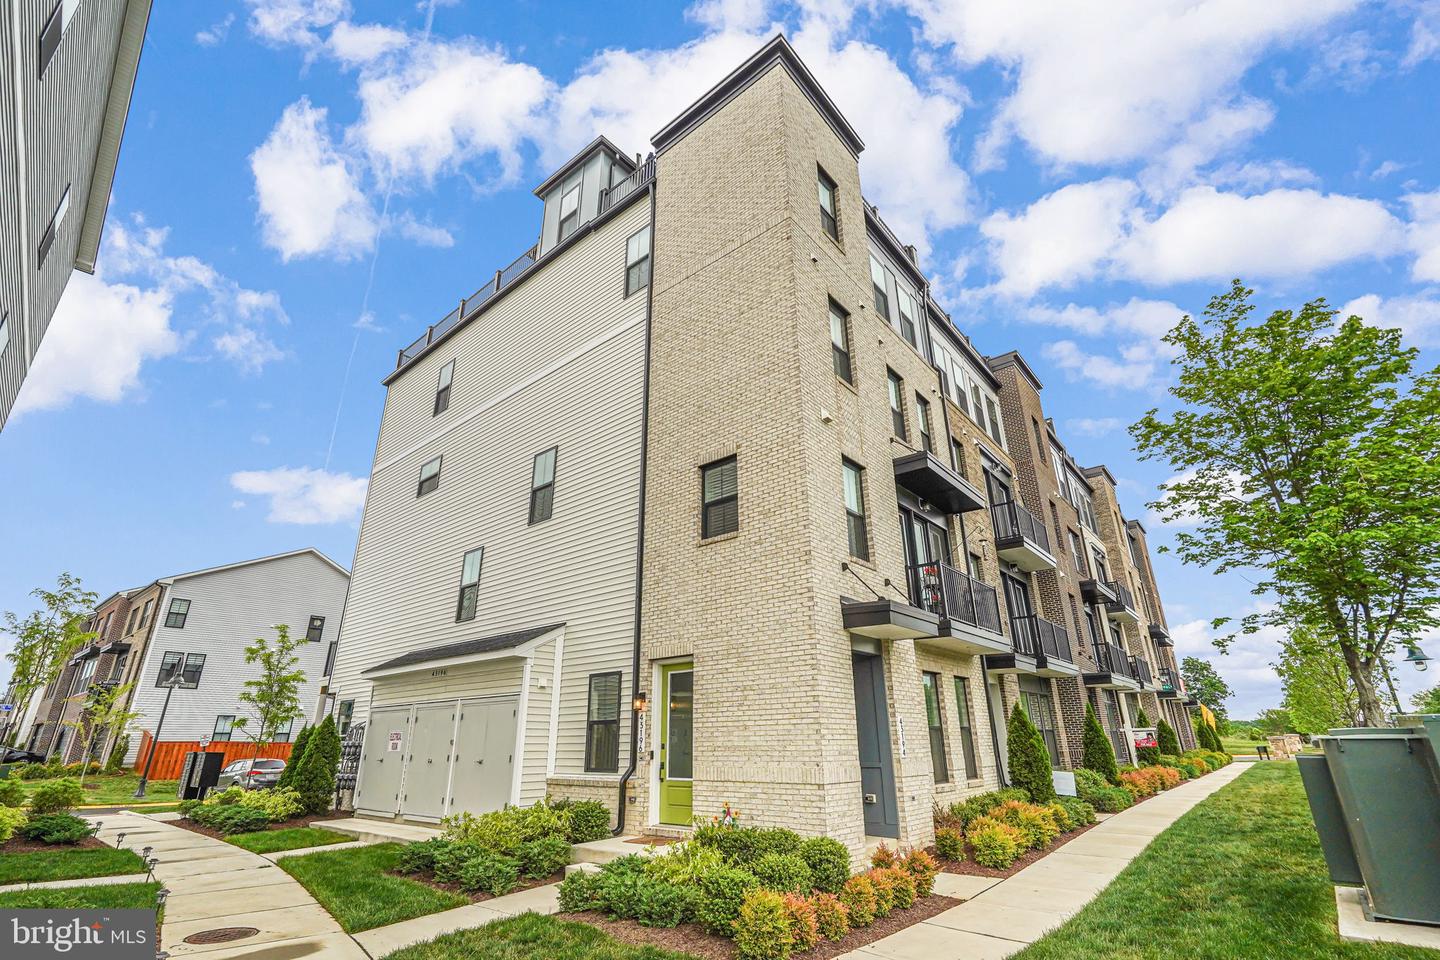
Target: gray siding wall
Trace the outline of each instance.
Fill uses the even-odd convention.
[[[368,716],[371,686],[361,672],[401,653],[546,624],[566,622],[560,667],[561,710],[556,747],[556,773],[582,773],[589,672],[628,670],[632,650],[644,356],[644,293],[623,297],[625,240],[648,220],[648,204],[640,201],[579,242],[390,385],[363,519],[332,686],[337,701],[354,700],[356,721]],[[551,446],[558,447],[553,517],[533,527],[527,523],[533,457]],[[485,549],[476,620],[454,622],[463,553],[478,546]],[[439,417],[431,417],[437,370],[452,358],[457,360],[451,408]],[[416,499],[419,467],[438,454],[445,456],[439,489]],[[526,759],[528,771],[542,770],[548,751],[548,734]],[[550,701],[532,682],[531,701]],[[447,682],[447,692],[466,696],[474,693]]]
[[[316,701],[328,643],[337,630],[347,587],[345,575],[312,553],[303,553],[177,580],[165,590],[154,616],[158,618],[138,676],[132,708],[143,715],[131,727],[130,758],[138,752],[141,729],[153,732],[167,691],[156,686],[165,651],[206,654],[207,660],[197,689],[175,689],[161,734],[163,740],[196,740],[211,735],[217,715],[247,715],[238,699],[246,680],[257,676],[257,668],[244,662],[244,649],[259,636],[274,637],[273,624],[288,624],[291,634],[304,635],[311,615],[324,616],[327,624],[319,643],[303,643],[297,651],[307,678],[299,693],[302,715],[294,727],[297,732]],[[189,615],[183,629],[164,626],[171,598],[191,599]],[[250,719],[251,728],[257,728],[258,719]],[[238,732],[233,739],[246,738]]]
[[[8,0],[0,0],[0,318],[8,314],[7,329],[9,342],[0,356],[0,426],[5,422],[26,370],[23,297],[21,275],[26,263],[20,216],[20,162],[16,127],[17,103],[15,98],[17,74],[14,58],[17,40],[14,8]]]

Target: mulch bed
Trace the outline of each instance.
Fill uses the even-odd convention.
[[[587,912],[559,914],[560,919],[582,922],[596,927],[618,940],[637,946],[654,946],[691,955],[702,960],[734,960],[738,952],[732,940],[707,932],[697,924],[689,923],[673,928],[646,927],[631,919],[611,919],[598,912]],[[895,911],[867,927],[854,929],[840,942],[822,941],[812,950],[790,954],[802,960],[827,960],[838,957],[944,912],[963,901],[938,895],[933,895],[919,900],[909,909]]]
[[[983,866],[973,862],[973,852],[967,841],[966,848],[970,858],[962,862],[951,861],[940,858],[933,847],[928,848],[930,853],[935,856],[941,865],[942,872],[954,874],[978,876],[1001,879],[1007,878],[1059,849],[1072,840],[1084,834],[1099,824],[1091,824],[1073,831],[1063,834],[1047,847],[1036,850],[1028,850],[1008,868],[1000,869]]]
[[[396,871],[386,871],[392,876],[415,881],[437,889],[469,898],[473,904],[495,899],[494,895],[483,892],[463,890],[458,884],[437,882],[431,874],[409,874]],[[509,893],[516,893],[550,884],[559,883],[564,877],[563,869],[547,877],[536,880],[521,878],[519,883]]]
[[[311,826],[315,821],[335,819],[333,813],[304,815],[280,822],[272,823],[265,829],[274,830],[305,827]],[[225,840],[228,836],[210,827],[202,825],[188,818],[183,817],[179,819],[167,822],[172,825],[213,838]]]
[[[23,838],[17,835],[0,844],[0,855],[7,854],[19,854],[37,852],[52,852],[64,850],[102,848],[108,845],[92,836],[85,838],[76,844],[48,844]]]

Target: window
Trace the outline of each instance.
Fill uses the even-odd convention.
[[[45,261],[68,211],[69,201],[69,185],[67,185],[57,206],[41,237],[38,247],[38,259],[37,268],[43,267]]]
[[[338,644],[337,640],[332,640],[329,644],[322,676],[328,677],[333,675],[334,664],[337,652]]]
[[[154,602],[153,598],[145,601],[141,611],[137,627],[143,629],[149,621],[149,617],[150,611]]]
[[[125,631],[125,635],[129,635],[133,631],[138,610],[135,609],[131,609],[128,616]]]
[[[863,468],[848,460],[843,460],[842,465],[848,544],[850,555],[861,560],[869,560],[867,519],[866,521],[863,487]]]
[[[354,700],[346,700],[339,703],[337,715],[338,730],[342,737],[348,732],[353,719],[354,705]]]
[[[437,416],[448,408],[451,396],[455,364],[453,358],[443,366],[438,374],[436,391],[432,416]]]
[[[211,742],[231,742],[236,715],[221,715],[216,718],[211,738]]]
[[[1068,531],[1070,547],[1077,574],[1083,577],[1087,574],[1087,566],[1085,560],[1084,552],[1079,534],[1072,530]]]
[[[477,609],[478,589],[482,565],[483,547],[465,552],[462,563],[462,579],[457,603],[456,622],[475,620]]]
[[[532,466],[532,485],[529,510],[529,524],[535,524],[549,519],[552,517],[556,463],[558,448],[554,447],[535,455]]]
[[[313,615],[309,617],[306,634],[306,639],[308,642],[317,643],[321,641],[323,635],[326,619],[324,616]]]
[[[1097,622],[1093,608],[1088,605],[1085,608],[1085,618],[1088,635],[1092,645],[1100,643],[1101,639],[1098,629]]]
[[[969,694],[967,677],[954,676],[954,686],[958,724],[960,731],[967,780],[980,777],[974,743]]]
[[[83,661],[74,677],[69,694],[71,697],[83,692],[88,686],[94,675],[98,661],[98,657],[91,657]]]
[[[1032,430],[1036,446],[1038,457],[1043,464],[1046,460],[1046,449],[1047,445],[1043,438],[1043,434],[1038,419],[1032,416]]]
[[[702,467],[702,539],[735,532],[738,528],[738,471],[737,458],[733,456]]]
[[[1022,708],[1040,733],[1045,744],[1053,768],[1060,767],[1060,759],[1054,715],[1053,701],[1048,688],[1048,681],[1032,677],[1022,677],[1020,695]]]
[[[848,328],[848,315],[831,300],[829,307],[829,315],[832,344],[832,361],[835,375],[853,385],[854,379]]]
[[[173,598],[170,603],[165,622],[166,628],[181,629],[185,627],[191,603],[188,599]]]
[[[895,435],[903,440],[908,439],[906,424],[903,407],[903,394],[904,384],[902,378],[892,370],[887,370],[887,378],[889,401],[892,419],[892,428]]]
[[[929,453],[934,451],[930,417],[930,404],[925,398],[917,393],[916,398],[916,409],[922,448]]]
[[[120,654],[115,660],[109,678],[111,680],[117,680],[122,679],[128,659],[128,651]]]
[[[559,213],[560,217],[558,239],[563,240],[571,234],[579,226],[579,204],[581,183],[578,179],[573,186],[563,192],[560,201]]]
[[[1097,549],[1092,548],[1094,578],[1100,581],[1109,581],[1108,570],[1104,555]]]
[[[981,583],[985,582],[984,569],[981,557],[978,553],[970,552],[968,555],[968,573],[971,578]]]
[[[37,78],[43,78],[49,63],[58,49],[64,33],[79,6],[80,0],[59,0],[54,6],[41,31],[38,42]]]
[[[918,311],[914,296],[905,289],[897,289],[897,296],[900,331],[902,336],[913,346],[917,346],[917,332],[915,317]]]
[[[989,432],[992,438],[999,444],[1003,445],[1003,436],[997,411],[996,405],[993,399],[987,397],[985,401],[989,427]]]
[[[586,740],[586,772],[613,772],[618,771],[620,695],[622,674],[618,671],[590,675],[589,682]]]
[[[952,463],[957,472],[964,474],[966,467],[966,460],[965,453],[962,442],[958,438],[950,437],[950,443]]]
[[[293,719],[287,723],[283,729],[277,729],[273,736],[273,742],[280,743],[289,742],[293,731],[294,723]],[[265,769],[259,765],[266,761],[257,761],[257,768]]]
[[[872,254],[870,261],[870,265],[876,310],[886,321],[890,321],[890,311],[887,278],[891,275]]]
[[[1050,455],[1060,494],[1067,502],[1071,502],[1071,498],[1063,458],[1058,448],[1051,444],[1050,449]]]
[[[181,677],[178,686],[185,689],[193,689],[197,687],[201,676],[206,658],[205,654],[183,653],[166,651],[163,656],[156,684],[159,687],[167,686],[177,674]]]
[[[651,272],[650,241],[651,227],[647,225],[628,238],[626,246],[626,260],[625,293],[626,297],[648,286]]]
[[[443,456],[437,456],[424,464],[421,468],[417,486],[417,498],[422,496],[438,488],[440,482],[440,478]]]
[[[820,219],[823,231],[834,240],[839,241],[838,225],[837,187],[833,180],[823,170],[818,168],[817,172]]]
[[[9,341],[8,312],[0,313],[0,355],[2,357]]]
[[[949,781],[948,761],[946,757],[943,724],[943,717],[938,689],[939,679],[938,673],[924,672],[922,678],[926,707],[928,732],[933,774],[935,783],[945,783]]]

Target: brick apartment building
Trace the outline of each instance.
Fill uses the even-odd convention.
[[[1066,455],[1039,403],[1040,384],[1016,353],[986,359],[935,302],[915,256],[862,198],[857,159],[864,144],[782,37],[777,37],[653,137],[655,156],[642,162],[600,136],[534,191],[542,204],[539,241],[399,355],[387,396],[330,691],[342,724],[367,723],[356,805],[362,815],[425,820],[558,796],[605,799],[632,833],[677,830],[732,803],[752,821],[837,837],[858,852],[870,836],[929,843],[933,807],[1004,781],[1004,718],[1018,701],[1041,728],[1056,769],[1077,764],[1084,701],[1096,702],[1123,751],[1136,705],[1159,716],[1155,665],[1174,665],[1153,643],[1165,631],[1141,530],[1121,518],[1112,492]],[[1111,581],[1146,598],[1141,611]],[[1189,736],[1183,710],[1166,714]]]

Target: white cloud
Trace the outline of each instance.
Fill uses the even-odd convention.
[[[1084,379],[1107,388],[1139,389],[1149,385],[1154,375],[1154,361],[1143,345],[1133,345],[1120,351],[1119,357],[1086,352],[1070,339],[1047,343],[1042,350],[1043,355],[1070,376]]]
[[[174,309],[173,292],[164,288],[143,289],[129,284],[107,282],[98,276],[76,273],[69,281],[15,405],[14,414],[67,407],[74,399],[85,398],[104,403],[115,403],[141,391],[140,372],[144,362],[173,354],[181,348],[181,338],[170,325]]]
[[[1400,328],[1411,345],[1424,348],[1440,346],[1440,299],[1430,294],[1384,298],[1374,293],[1351,300],[1339,309],[1341,318],[1358,315],[1374,326]]]
[[[268,470],[244,471],[232,474],[229,482],[239,493],[270,498],[267,521],[279,523],[311,524],[327,524],[355,520],[363,506],[368,482],[366,478],[312,468],[281,467]]]
[[[354,66],[367,64],[387,54],[405,47],[410,41],[406,33],[401,30],[377,24],[356,25],[347,21],[340,21],[331,31],[327,45],[329,52],[345,66]]]
[[[758,30],[767,24],[769,0],[699,0],[685,11],[688,17],[714,30],[733,30],[750,32]]]
[[[255,36],[272,45],[284,45],[291,44],[307,48],[316,46],[321,42],[318,32],[347,17],[351,8],[348,0],[246,0],[250,10],[249,28]]]
[[[1058,165],[1111,163],[1149,156],[1180,138],[1187,127],[1221,106],[1238,101],[1240,79],[1271,47],[1305,38],[1308,32],[1358,4],[1358,0],[1274,0],[1258,5],[1245,0],[1115,0],[1098,5],[1065,2],[996,3],[991,0],[895,0],[920,19],[925,40],[949,48],[963,66],[995,62],[1015,77],[1013,90],[1001,105],[981,152],[993,160],[1009,137],[1018,135],[1044,160]]]
[[[1416,258],[1411,270],[1414,280],[1440,282],[1440,190],[1430,193],[1407,195],[1404,199],[1411,212],[1411,224],[1409,228],[1409,241]]]
[[[1106,257],[1119,245],[1136,213],[1137,187],[1128,180],[1109,178],[1104,180],[1066,185],[1035,202],[1018,215],[998,211],[982,221],[981,232],[990,242],[992,259],[1002,276],[996,290],[1005,294],[1030,295],[1049,285],[1067,286],[1094,277]]]
[[[418,176],[430,181],[435,175],[484,158],[492,158],[499,169],[491,179],[496,187],[515,181],[521,170],[520,144],[540,125],[539,113],[551,91],[552,83],[534,66],[509,60],[502,50],[464,41],[423,44],[395,68],[363,74],[359,89],[363,116],[349,134],[366,152],[373,163],[395,176]]]
[[[263,332],[247,325],[238,325],[214,337],[212,343],[219,355],[231,361],[245,374],[258,374],[268,363],[285,358],[285,353]]]
[[[1172,513],[1166,508],[1159,509],[1148,508],[1144,522],[1147,528],[1157,529],[1161,527],[1181,528],[1198,526],[1202,519],[1186,508]],[[1172,476],[1159,485],[1159,502],[1168,505],[1173,498],[1171,489],[1174,485],[1194,480],[1199,473],[1198,469],[1192,469]],[[1234,470],[1228,470],[1221,475],[1222,489],[1227,496],[1240,497],[1244,486],[1244,475]],[[1169,520],[1164,518],[1165,513],[1169,513]]]
[[[401,236],[423,246],[442,248],[452,247],[455,242],[454,236],[446,229],[418,219],[408,211],[398,217],[393,218],[393,226]]]
[[[335,150],[325,129],[326,110],[312,106],[306,97],[288,107],[264,143],[251,154],[250,161],[256,187],[262,232],[266,244],[277,250],[285,261],[298,257],[325,256],[344,260],[369,249],[377,233],[377,221],[372,207],[359,188],[349,162]]]
[[[1184,311],[1172,302],[1131,298],[1127,303],[1108,305],[1102,308],[1071,303],[1058,308],[1036,303],[1020,309],[1015,314],[1022,321],[1066,329],[1114,346],[1115,353],[1110,355],[1088,352],[1071,339],[1045,345],[1043,353],[1072,379],[1083,379],[1111,389],[1118,388],[1144,389],[1155,382],[1159,365],[1173,356],[1173,349],[1160,340],[1178,321]]]
[[[235,19],[234,13],[229,13],[221,20],[210,27],[197,32],[194,38],[196,43],[205,47],[211,47],[216,46],[224,42]]]
[[[1279,660],[1281,645],[1286,636],[1280,627],[1263,627],[1254,634],[1238,636],[1224,654],[1214,646],[1212,640],[1217,634],[1206,621],[1198,619],[1179,623],[1172,623],[1170,630],[1177,662],[1191,656],[1208,661],[1233,690],[1233,696],[1226,704],[1228,715],[1236,719],[1253,719],[1261,710],[1281,706],[1284,690],[1273,665]]]
[[[1093,418],[1087,417],[1066,419],[1065,425],[1067,432],[1093,437],[1104,436],[1122,428],[1125,422],[1120,419],[1112,417]]]
[[[1219,104],[1207,114],[1188,126],[1178,142],[1165,151],[1140,177],[1149,194],[1163,196],[1195,180],[1198,170],[1220,155],[1232,150],[1269,126],[1275,116],[1271,104],[1246,96],[1235,102]]]
[[[1419,5],[1412,27],[1410,42],[1401,64],[1404,69],[1412,68],[1425,61],[1440,55],[1440,3],[1435,0],[1426,0]]]

